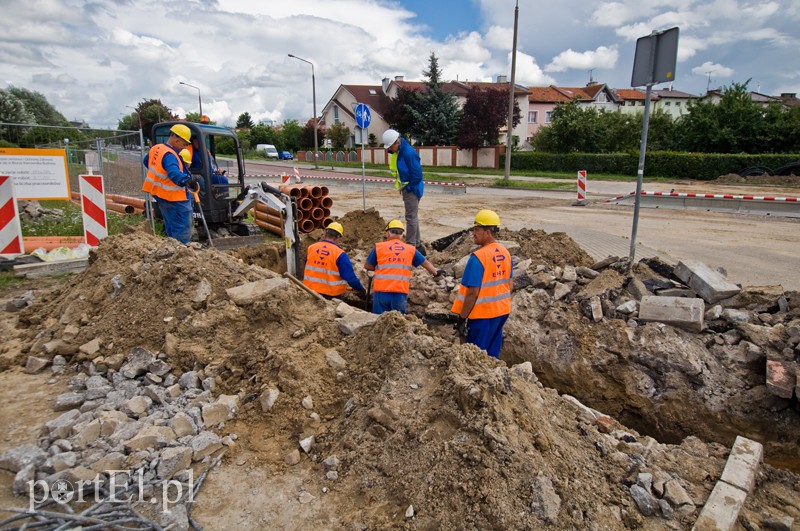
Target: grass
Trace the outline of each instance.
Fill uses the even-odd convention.
[[[29,219],[23,218],[21,222],[23,236],[83,236],[83,224],[81,207],[69,201],[40,201],[41,207],[62,210],[62,216],[58,217],[47,216],[36,219]],[[141,223],[144,218],[142,216],[124,215],[109,211],[107,215],[108,231],[109,235],[120,234],[127,226]]]
[[[575,184],[574,180],[569,182],[525,181],[510,179],[507,181],[503,179],[498,179],[493,182],[493,187],[510,188],[534,189],[541,190],[567,190],[571,191],[575,189]]]
[[[0,289],[6,288],[20,283],[25,279],[20,277],[15,277],[13,270],[9,271],[0,271]]]

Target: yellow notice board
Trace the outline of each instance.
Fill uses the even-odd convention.
[[[66,151],[61,149],[0,148],[0,175],[12,177],[16,199],[21,200],[38,200],[49,199],[70,200]]]

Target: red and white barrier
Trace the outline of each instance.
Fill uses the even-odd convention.
[[[302,175],[296,174],[296,176],[307,179],[335,180],[360,182],[364,179],[366,182],[387,183],[394,184],[395,180],[384,178],[367,178],[363,179],[359,177],[321,176],[315,175]],[[426,180],[422,182],[427,185],[436,185],[450,187],[467,187],[466,183],[460,182],[438,181],[430,181]],[[283,179],[286,174],[277,174],[246,174],[245,177],[261,178],[268,177],[278,177]]]
[[[577,200],[575,204],[577,206],[585,206],[589,203],[586,198],[586,187],[587,171],[583,170],[577,171]]]
[[[689,193],[667,192],[656,192],[642,191],[640,195],[645,196],[678,197],[683,198],[725,199],[732,200],[772,201],[773,202],[799,202],[800,200],[796,197],[755,196],[749,195],[717,194]],[[608,199],[604,202],[609,202],[621,200],[636,195],[635,191],[628,194],[629,195],[618,196],[614,198]]]
[[[23,249],[21,228],[19,214],[13,186],[13,179],[9,176],[0,176],[0,256],[7,257],[13,257],[24,253]]]
[[[84,237],[87,244],[94,247],[98,245],[100,240],[108,236],[106,202],[102,175],[79,175],[79,182],[83,215]]]

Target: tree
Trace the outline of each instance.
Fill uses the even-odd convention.
[[[273,127],[263,124],[259,124],[253,126],[250,130],[250,142],[253,147],[259,144],[271,144],[277,146],[281,145],[280,133]]]
[[[442,91],[441,73],[435,53],[430,54],[428,70],[422,73],[427,78],[426,85],[427,90],[419,95],[415,106],[408,105],[407,108],[414,120],[409,133],[420,145],[453,145],[457,137],[461,120],[462,112],[457,103],[456,95]]]
[[[457,143],[459,148],[476,148],[486,145],[495,145],[499,143],[500,128],[507,124],[508,112],[508,93],[506,89],[490,88],[482,89],[475,85],[469,90],[463,112],[463,116]],[[520,123],[520,110],[515,98],[512,128]]]
[[[415,119],[411,109],[415,109],[418,104],[419,98],[419,92],[400,87],[395,98],[390,99],[388,107],[386,111],[385,118],[388,124],[393,128],[401,132],[411,132],[414,128]]]
[[[331,143],[334,150],[343,150],[350,140],[351,134],[349,127],[345,126],[341,121],[330,126],[327,130],[326,136],[331,140]]]
[[[377,138],[375,134],[371,132],[368,136],[368,146],[371,147],[376,147],[378,144]]]
[[[165,106],[159,99],[151,99],[149,100],[144,100],[137,105],[136,110],[141,118],[143,135],[152,142],[151,134],[153,126],[160,122],[176,120],[177,118],[170,109]],[[132,129],[138,129],[137,126]]]
[[[282,144],[285,149],[296,152],[297,150],[301,149],[303,140],[303,129],[296,120],[284,120],[282,130],[281,128]]]
[[[302,142],[302,147],[309,150],[313,150],[315,145],[314,140],[314,121],[312,117],[306,124],[303,129]],[[317,131],[317,145],[322,145],[325,137],[325,128],[321,126],[318,126]]]
[[[66,118],[51,105],[41,93],[22,88],[9,86],[8,92],[17,97],[25,106],[26,110],[33,115],[35,123],[42,125],[67,126],[69,123]]]
[[[6,90],[0,88],[0,122],[15,123],[25,124],[34,122],[34,115],[27,110],[25,104],[17,96]],[[0,137],[5,140],[14,144],[18,144],[26,129],[18,126],[0,126]]]
[[[249,113],[247,112],[243,112],[238,116],[236,124],[236,129],[250,129],[254,127],[254,123]]]

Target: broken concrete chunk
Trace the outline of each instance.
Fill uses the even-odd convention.
[[[741,288],[736,285],[731,283],[723,276],[706,265],[701,262],[692,260],[686,260],[678,263],[674,270],[674,274],[682,281],[694,290],[701,297],[708,303],[714,303],[732,296],[740,292]]]
[[[283,289],[289,286],[289,280],[285,278],[269,278],[252,282],[231,288],[226,290],[228,297],[236,304],[240,306],[250,305],[257,301],[262,300],[264,296],[275,289]]]
[[[207,456],[212,454],[222,447],[221,439],[214,433],[207,431],[203,431],[191,440],[190,445],[193,451],[193,455],[192,460],[195,462],[201,460]]]
[[[50,364],[50,360],[41,357],[33,356],[29,356],[26,361],[25,372],[29,374],[35,374],[41,371],[45,368]]]
[[[352,335],[362,327],[369,326],[375,323],[379,316],[375,314],[359,311],[338,319],[337,320],[340,331],[346,335]]]
[[[629,282],[626,289],[635,299],[640,301],[645,297],[651,295],[647,289],[643,282],[636,278],[632,278]]]
[[[46,452],[33,444],[28,444],[10,449],[0,454],[0,469],[6,470],[15,473],[19,472],[24,468],[29,465],[39,466],[44,463],[48,456]]]
[[[272,409],[280,393],[277,389],[272,388],[268,388],[262,392],[259,398],[260,403],[262,410],[262,412],[266,412]]]
[[[75,393],[72,392],[59,395],[56,399],[54,407],[54,411],[64,411],[80,407],[85,400],[85,395],[82,393]]]
[[[598,296],[594,296],[590,298],[590,306],[592,318],[593,322],[598,322],[602,321],[603,317],[603,313],[601,300]]]
[[[172,447],[162,450],[157,470],[157,474],[160,479],[166,480],[170,479],[179,472],[186,469],[191,465],[193,453],[192,448],[181,446],[179,447]]]
[[[633,484],[629,490],[641,514],[645,516],[650,516],[657,513],[659,510],[659,506],[658,502],[654,496],[639,485]]]
[[[33,463],[29,463],[17,472],[12,483],[12,493],[18,496],[25,495],[28,491],[29,487],[35,479],[36,468]]]
[[[335,349],[330,349],[325,352],[326,361],[329,367],[335,370],[342,370],[346,368],[346,362],[341,356]]]
[[[284,461],[287,465],[292,466],[297,465],[300,461],[301,455],[298,449],[294,449],[288,454],[284,457]]]
[[[310,452],[316,438],[312,435],[299,441],[300,446],[306,454],[310,453]]]
[[[531,509],[539,519],[548,524],[552,525],[557,523],[561,505],[561,499],[558,495],[553,485],[551,478],[540,473],[534,480],[532,487],[533,491],[533,500],[531,504]]]
[[[797,366],[795,361],[772,360],[767,360],[766,377],[766,386],[770,393],[781,398],[791,399],[797,383],[796,375]]]
[[[571,292],[571,287],[565,284],[559,282],[555,282],[553,289],[553,298],[556,300],[560,300],[562,299]]]
[[[79,347],[79,351],[85,354],[90,358],[94,357],[99,353],[101,346],[101,342],[99,338],[95,338],[90,341],[84,344]]]
[[[660,322],[698,333],[703,329],[704,306],[703,300],[674,297],[644,296],[642,299],[639,311],[639,320],[645,322]]]

